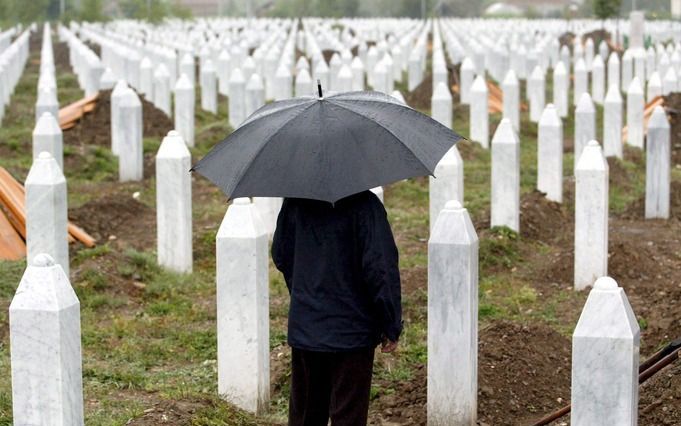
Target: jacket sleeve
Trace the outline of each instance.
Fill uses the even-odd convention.
[[[362,249],[362,274],[365,283],[369,288],[374,310],[381,323],[382,331],[387,338],[392,341],[397,341],[402,331],[401,298],[401,289],[398,252],[390,226],[385,209],[380,201],[372,195],[368,210],[363,212],[360,222],[360,229]]]
[[[295,242],[295,230],[291,223],[290,217],[291,211],[289,200],[285,199],[283,202],[282,207],[278,216],[276,229],[273,238],[271,251],[273,262],[278,270],[283,274],[286,284],[290,293],[291,287],[291,282],[293,267],[293,257]]]

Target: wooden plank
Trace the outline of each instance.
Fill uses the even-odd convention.
[[[99,95],[97,92],[96,94],[83,98],[64,107],[59,110],[59,124],[61,129],[64,130],[74,127],[76,122],[85,114],[94,110]]]
[[[0,210],[0,260],[18,260],[26,256],[26,245],[9,220],[2,210]]]

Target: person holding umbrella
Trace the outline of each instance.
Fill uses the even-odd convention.
[[[292,349],[292,369],[289,420],[289,426],[326,425],[330,416],[333,426],[366,425],[367,419],[375,347],[381,342],[383,352],[395,351],[402,328],[401,313],[400,280],[397,250],[383,204],[371,191],[365,191],[340,200],[334,204],[322,201],[290,198],[284,200],[273,241],[272,256],[276,266],[283,274],[291,296],[288,329],[288,342]]]
[[[289,426],[326,426],[330,417],[333,426],[366,426],[375,347],[380,344],[384,353],[396,350],[402,327],[398,253],[384,207],[369,189],[411,177],[431,175],[440,159],[461,137],[431,118],[401,103],[393,97],[377,92],[350,92],[324,97],[320,86],[319,97],[304,97],[276,102],[260,108],[227,138],[216,146],[193,168],[217,185],[230,197],[285,197],[272,244],[272,256],[276,266],[283,273],[291,298],[287,339],[292,349],[292,368]]]

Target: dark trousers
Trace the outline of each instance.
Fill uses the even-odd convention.
[[[327,426],[330,417],[332,426],[365,426],[367,421],[374,354],[374,348],[353,352],[337,353],[314,352],[292,348],[292,368],[289,413],[289,426]]]

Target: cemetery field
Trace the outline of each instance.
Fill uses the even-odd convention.
[[[257,418],[239,411],[217,397],[215,269],[215,235],[228,205],[223,193],[199,175],[192,177],[193,205],[194,270],[192,274],[169,273],[157,266],[154,157],[162,139],[174,123],[144,100],[144,180],[119,184],[117,158],[110,153],[110,92],[101,92],[97,108],[64,134],[64,169],[68,184],[69,218],[99,240],[95,249],[71,244],[71,281],[81,303],[84,401],[87,425],[282,425],[286,423],[290,354],[286,341],[287,289],[280,274],[270,266],[271,413]],[[565,179],[563,204],[551,202],[535,190],[537,170],[537,127],[523,111],[521,121],[521,213],[519,234],[505,228],[490,228],[490,152],[466,140],[457,145],[465,163],[465,202],[480,237],[478,419],[484,425],[527,425],[570,401],[571,335],[589,292],[573,291],[574,215],[574,178]],[[610,174],[609,274],[624,288],[641,327],[641,360],[681,333],[681,128],[677,124],[681,98],[671,95],[667,105],[672,116],[672,179],[671,220],[644,220],[645,162],[643,151],[625,148],[624,160],[609,159]],[[385,202],[399,248],[405,329],[396,355],[377,354],[369,417],[374,425],[425,425],[426,410],[428,178],[403,181],[385,188]],[[31,145],[41,40],[40,30],[31,36],[31,56],[0,129],[0,164],[22,182],[31,166]],[[672,372],[663,371],[641,387],[639,418],[640,425],[681,425],[681,366],[677,364]],[[8,307],[25,267],[25,261],[0,261],[0,378],[0,425],[12,425]],[[227,100],[220,97],[217,116],[201,110],[197,93],[196,147],[191,149],[194,163],[232,130],[227,123]],[[84,96],[68,63],[68,48],[53,37],[59,101],[63,106]],[[573,114],[565,121],[565,176],[572,176]],[[468,108],[455,101],[454,129],[466,137],[469,130]],[[427,84],[412,93],[398,86],[407,100],[430,99],[432,90]],[[490,136],[501,119],[499,113],[490,116]]]

